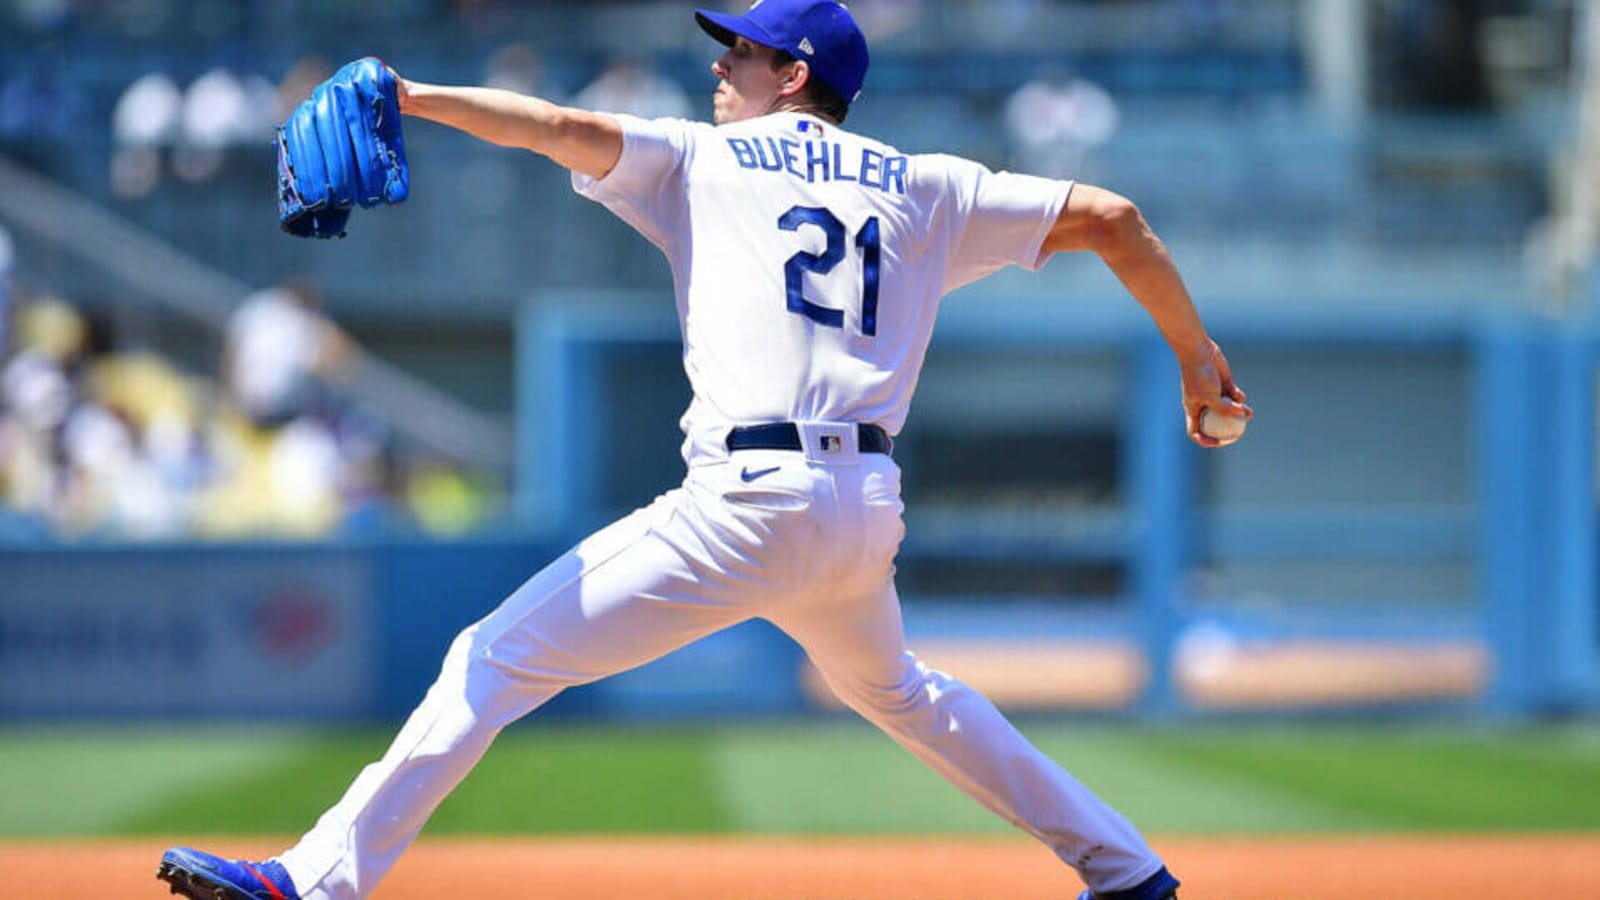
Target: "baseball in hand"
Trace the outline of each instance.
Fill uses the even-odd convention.
[[[1238,440],[1245,432],[1248,420],[1242,416],[1228,416],[1208,408],[1201,411],[1198,424],[1201,433],[1224,444],[1228,444]]]

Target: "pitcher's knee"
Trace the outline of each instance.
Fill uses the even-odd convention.
[[[458,633],[447,651],[442,668],[442,674],[476,682],[486,680],[503,680],[510,686],[524,687],[534,684],[558,689],[580,682],[578,677],[564,677],[560,668],[552,658],[557,654],[537,652],[541,642],[535,641],[530,647],[528,637],[505,634],[496,635],[480,621]]]
[[[579,680],[542,666],[538,659],[522,659],[495,647],[493,642],[485,640],[476,625],[461,632],[452,643],[446,654],[439,677],[428,693],[453,709],[462,719],[457,728],[464,732],[485,729],[491,734],[542,705]]]
[[[886,683],[859,681],[836,687],[841,699],[848,705],[873,719],[896,719],[914,715],[918,710],[935,705],[951,686],[960,687],[958,683],[942,673],[927,667],[908,652],[893,681]]]

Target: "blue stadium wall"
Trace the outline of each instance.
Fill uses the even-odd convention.
[[[367,719],[400,717],[423,697],[452,638],[560,552],[558,546],[536,541],[489,542],[186,546],[7,550],[0,561],[0,719],[135,718],[139,717]],[[798,707],[798,650],[773,629],[751,625],[703,642],[644,671],[567,693],[547,711],[557,715],[656,716],[699,713],[775,712]]]
[[[1600,707],[1600,625],[1595,580],[1595,329],[1518,316],[1307,319],[1216,316],[1214,323],[1260,414],[1246,441],[1220,454],[1189,448],[1176,421],[1176,373],[1165,348],[1136,316],[1030,303],[959,303],[946,308],[911,422],[896,451],[907,471],[909,536],[901,557],[901,585],[913,647],[991,692],[1005,708],[1169,715],[1242,710],[1452,708],[1511,717]],[[669,304],[584,294],[529,303],[519,323],[517,526],[496,537],[452,542],[11,546],[0,551],[0,718],[91,717],[396,718],[422,697],[451,638],[587,531],[640,503],[678,477],[673,422],[685,398]],[[636,672],[566,693],[548,713],[616,717],[794,713],[828,706],[795,645],[767,625],[755,622],[694,645]],[[941,456],[961,447],[998,467],[1021,463],[981,441],[1043,430],[1104,451],[1115,484],[1080,507],[1044,511],[943,497]],[[1000,585],[1007,571],[1075,572],[1062,591]],[[1261,693],[1300,678],[1304,694]]]

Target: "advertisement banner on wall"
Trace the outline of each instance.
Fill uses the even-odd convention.
[[[0,715],[75,716],[333,716],[367,714],[373,705],[375,655],[369,563],[360,554],[327,550],[214,551],[9,553],[0,556]]]

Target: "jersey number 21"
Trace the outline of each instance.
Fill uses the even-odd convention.
[[[846,252],[846,229],[836,216],[823,207],[792,206],[778,220],[778,228],[787,231],[797,231],[803,225],[816,225],[826,235],[826,245],[821,255],[803,251],[794,253],[785,264],[787,309],[828,327],[843,328],[843,310],[816,304],[805,298],[802,289],[803,273],[808,271],[821,275],[827,274],[842,260]],[[876,330],[881,252],[878,219],[871,216],[856,235],[855,246],[863,251],[863,281],[861,327],[864,335],[875,336]]]

